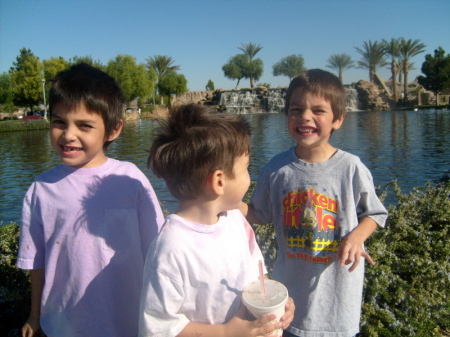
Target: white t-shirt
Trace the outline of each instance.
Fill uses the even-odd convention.
[[[41,327],[47,336],[83,337],[88,336],[129,337],[138,335],[138,316],[144,261],[149,246],[163,224],[164,218],[155,193],[146,176],[132,163],[110,159],[99,167],[77,169],[63,164],[38,176],[29,189],[24,199],[17,267],[25,269],[45,269],[45,281],[41,303]]]
[[[204,225],[188,221],[174,214],[168,216],[166,222],[157,238],[152,244],[149,250],[144,271],[144,282],[141,300],[139,331],[140,336],[170,337],[178,335],[189,322],[212,324],[221,324],[226,322],[237,313],[241,301],[240,294],[246,284],[258,280],[258,261],[263,259],[252,229],[239,210],[223,212],[215,225]]]

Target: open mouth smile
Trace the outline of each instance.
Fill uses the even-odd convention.
[[[61,145],[61,147],[63,151],[63,152],[70,153],[74,153],[78,152],[82,150],[82,148],[70,147],[66,147],[68,146]]]
[[[307,135],[311,135],[315,133],[316,133],[317,129],[316,128],[308,127],[297,127],[296,129],[297,133]]]

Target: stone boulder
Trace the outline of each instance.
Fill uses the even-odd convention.
[[[172,106],[177,106],[185,104],[196,103],[203,104],[204,101],[207,101],[212,99],[214,92],[212,91],[190,91],[178,96],[174,97],[171,102]]]
[[[361,80],[355,84],[355,88],[358,93],[359,107],[361,110],[376,111],[387,111],[392,110],[393,103],[387,94],[385,90],[379,88],[371,82],[362,80]]]

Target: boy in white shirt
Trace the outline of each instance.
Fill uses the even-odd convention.
[[[263,259],[252,229],[241,213],[237,209],[251,181],[248,172],[250,145],[250,126],[243,116],[217,113],[202,105],[191,104],[171,110],[168,120],[162,121],[150,152],[148,163],[156,175],[164,179],[170,192],[179,202],[177,212],[168,216],[166,222],[157,238],[150,247],[146,262],[140,313],[140,336],[231,336],[229,337],[265,335],[280,327],[286,328],[292,320],[294,308],[291,298],[286,307],[286,312],[280,322],[270,322],[276,315],[268,315],[253,321],[246,320],[246,309],[241,305],[240,294],[245,285],[258,279],[258,261]]]

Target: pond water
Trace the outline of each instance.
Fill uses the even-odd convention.
[[[357,155],[371,171],[376,185],[383,186],[396,178],[403,193],[409,192],[413,187],[424,187],[427,181],[435,181],[450,169],[450,112],[446,111],[422,110],[424,111],[350,112],[340,130],[334,133],[330,142],[336,147]],[[59,159],[54,153],[49,140],[48,131],[34,131],[12,132],[0,133],[0,223],[6,224],[20,219],[22,199],[29,186],[38,174],[59,164]],[[177,203],[167,191],[163,181],[155,178],[151,172],[146,168],[147,152],[151,144],[152,132],[156,125],[155,121],[145,120],[127,122],[121,135],[112,145],[107,153],[110,157],[135,163],[149,178],[159,198],[164,204],[163,208],[174,211]],[[281,114],[258,114],[246,115],[253,127],[252,148],[250,171],[252,179],[256,179],[261,167],[276,154],[294,145],[286,129],[286,115]],[[394,201],[388,197],[384,203],[390,204]]]

